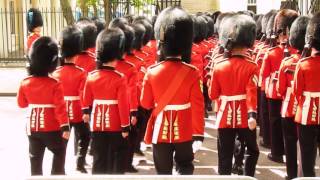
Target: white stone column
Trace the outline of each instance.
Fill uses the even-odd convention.
[[[219,4],[219,8],[221,12],[236,11],[234,12],[240,11],[247,10],[247,0],[220,0]]]

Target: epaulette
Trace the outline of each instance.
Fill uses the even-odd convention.
[[[310,57],[306,57],[299,60],[299,62],[305,61],[311,59],[312,56],[308,56]]]
[[[229,60],[229,58],[226,58],[222,59],[213,63],[218,64]]]
[[[198,68],[190,64],[183,62],[182,61],[183,64],[193,69],[198,70]]]
[[[125,77],[123,76],[125,75],[116,70],[113,71],[121,77]]]
[[[84,69],[79,66],[75,65],[74,67],[82,71],[86,71]]]
[[[136,67],[133,63],[126,61],[122,61],[128,64],[132,67]]]
[[[52,76],[48,76],[49,78],[56,82],[59,82],[59,80]]]
[[[59,66],[55,69],[57,70],[61,69],[63,66]]]
[[[89,51],[86,51],[86,54],[89,56],[93,58],[96,58],[96,55],[93,53]]]
[[[138,60],[143,61],[144,61],[144,60],[136,55],[134,55]]]
[[[89,75],[91,75],[98,72],[100,70],[96,70],[89,72]]]
[[[148,67],[148,69],[151,69],[158,66],[159,65],[165,62],[166,61],[163,61],[159,62],[155,64]]]
[[[282,60],[284,61],[287,61],[293,58],[295,56],[292,55],[288,57],[286,57]]]
[[[275,46],[275,47],[268,48],[268,51],[275,50],[273,49],[280,48],[279,46]]]

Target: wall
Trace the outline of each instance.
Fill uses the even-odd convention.
[[[181,0],[182,6],[184,8],[189,12],[191,13],[202,12],[212,12],[217,10],[218,8],[218,2],[219,0]],[[201,1],[201,3],[199,2]]]

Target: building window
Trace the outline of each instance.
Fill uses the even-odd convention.
[[[248,5],[251,6],[256,5],[256,0],[248,0]]]
[[[9,10],[10,24],[10,28],[11,34],[15,34],[15,14],[14,7],[14,3],[15,2],[11,1],[9,3]]]

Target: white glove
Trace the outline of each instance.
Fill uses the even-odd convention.
[[[192,145],[193,151],[193,153],[195,153],[201,149],[203,142],[201,141],[194,141]]]

